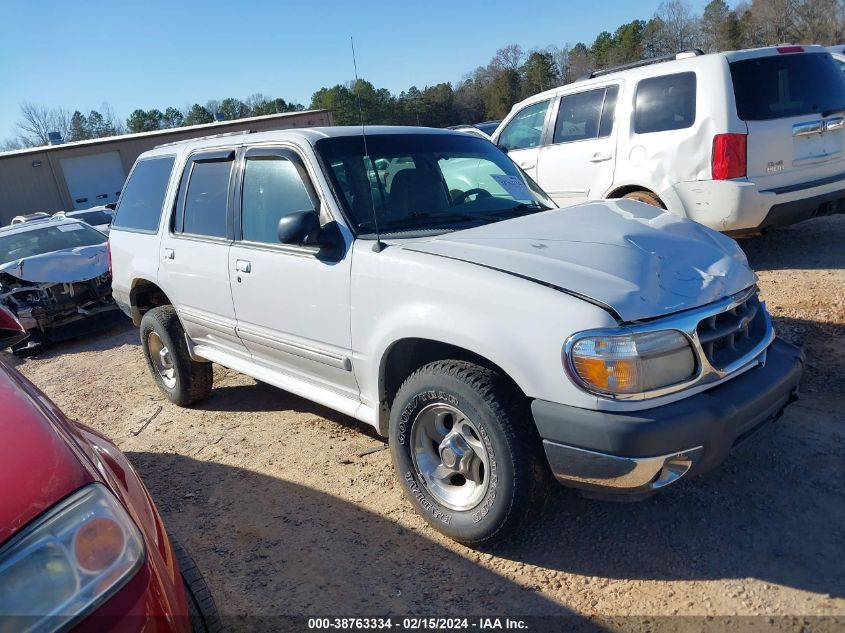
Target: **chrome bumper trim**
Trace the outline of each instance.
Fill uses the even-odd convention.
[[[592,489],[603,489],[618,493],[639,493],[657,490],[675,482],[687,473],[701,458],[703,450],[701,446],[662,456],[638,458],[618,456],[600,453],[543,440],[543,444],[549,465],[556,478],[565,485],[574,487]]]

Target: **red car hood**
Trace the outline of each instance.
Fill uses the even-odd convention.
[[[0,360],[0,491],[0,545],[6,541],[29,522],[65,496],[94,480],[92,475],[83,464],[78,453],[71,446],[72,440],[60,428],[64,422],[59,411],[36,389],[19,378],[17,372]]]

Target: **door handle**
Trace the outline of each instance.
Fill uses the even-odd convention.
[[[594,163],[601,162],[609,160],[613,158],[613,156],[609,154],[595,153],[589,160]]]
[[[236,260],[236,271],[243,273],[251,273],[251,262],[244,260]]]
[[[522,169],[533,169],[535,166],[535,164],[531,163],[527,162],[523,162],[519,164]]]
[[[174,260],[175,258],[175,253],[173,249],[169,248],[165,248],[164,251],[164,258],[167,260]]]

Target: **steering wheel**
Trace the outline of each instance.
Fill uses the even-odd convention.
[[[463,192],[460,192],[453,197],[454,204],[463,204],[470,195],[477,195],[477,200],[479,199],[492,197],[492,194],[488,190],[481,188],[473,188]]]

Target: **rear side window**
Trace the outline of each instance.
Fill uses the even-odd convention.
[[[113,228],[150,232],[157,232],[159,224],[164,200],[175,158],[171,156],[146,159],[138,161],[125,186],[118,206],[113,224]]]
[[[640,134],[688,128],[693,125],[696,115],[696,76],[692,71],[641,80],[637,87],[635,102],[634,125],[635,133]]]
[[[609,136],[613,125],[615,105],[618,93],[618,85],[562,96],[555,125],[553,143],[561,143],[600,138]]]
[[[294,162],[281,156],[263,156],[253,158],[247,157],[243,181],[242,206],[242,239],[248,241],[278,244],[278,225],[281,218],[293,212],[311,210],[317,208]]]
[[[540,145],[547,111],[551,102],[546,101],[528,106],[514,116],[503,130],[499,137],[498,146],[509,151],[535,147]]]
[[[229,221],[229,186],[231,173],[234,162],[234,151],[203,155],[197,155],[189,162],[186,170],[187,182],[182,185],[184,193],[180,193],[182,204],[181,223],[177,221],[176,231],[193,235],[224,238],[229,234],[227,228]]]
[[[828,53],[805,53],[801,54],[785,54],[744,60],[731,63],[730,67],[738,115],[740,119],[748,121],[765,120],[813,114],[842,109],[845,105],[845,78],[835,60]]]

